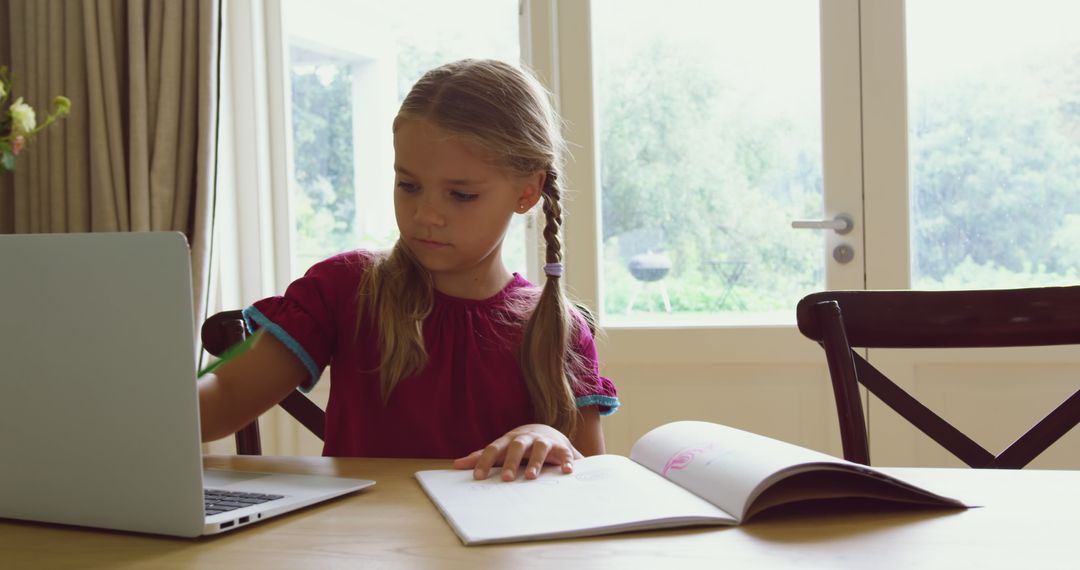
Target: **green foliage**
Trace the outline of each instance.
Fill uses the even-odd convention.
[[[820,151],[804,142],[814,138],[791,121],[755,112],[754,100],[662,45],[655,43],[598,65],[603,221],[605,311],[623,315],[636,289],[635,311],[664,311],[658,283],[638,283],[626,269],[627,255],[635,252],[624,238],[644,229],[661,236],[653,249],[666,250],[674,265],[664,281],[674,312],[772,311],[790,308],[799,297],[823,284],[823,238],[790,232],[787,221],[821,212]],[[912,98],[922,103],[909,114],[915,288],[980,288],[1073,283],[1080,272],[1080,68],[1080,50],[1024,75],[1042,78],[1034,82],[955,81]],[[734,262],[746,263],[736,285],[730,287],[716,270]]]
[[[623,313],[635,288],[639,287],[625,267],[630,257],[647,249],[666,251],[673,261],[671,276],[664,280],[675,311],[770,310],[791,306],[798,297],[822,281],[822,241],[792,232],[787,222],[822,209],[819,138],[786,119],[757,113],[752,95],[714,80],[709,71],[662,43],[654,42],[597,66],[600,112],[602,229],[605,251],[605,309],[610,313]],[[725,271],[737,264],[742,272],[734,286],[726,285]],[[651,246],[632,245],[643,233],[654,236]]]
[[[1022,264],[1018,270],[1003,267],[993,262],[977,263],[969,256],[962,260],[942,279],[924,277],[915,281],[912,288],[937,290],[946,289],[970,289],[975,287],[983,289],[1036,287],[1078,282],[1078,272],[1076,268],[1070,268],[1061,273],[1049,271],[1045,266],[1028,263]]]
[[[1080,201],[1076,191],[1080,177],[1080,141],[1064,132],[1061,111],[1045,93],[1045,85],[987,83],[958,81],[937,92],[918,98],[925,103],[911,114],[912,187],[916,275],[946,283],[964,261],[1021,273],[1036,265],[1061,274],[1077,266],[1080,256],[1062,256],[1063,249],[1049,247],[1062,227],[1063,214],[1080,213]]]
[[[355,193],[352,128],[352,82],[348,66],[318,65],[312,72],[300,73],[293,71],[291,76],[292,92],[294,177],[297,186],[292,192],[297,232],[297,255],[303,267],[333,252],[347,250],[357,246],[354,233]]]
[[[16,157],[11,148],[10,144],[6,141],[0,141],[0,167],[8,171],[14,171],[16,166]]]
[[[645,248],[665,251],[673,265],[664,282],[675,313],[788,311],[800,297],[823,284],[824,236],[790,230],[791,219],[822,215],[821,153],[818,128],[764,109],[754,90],[723,80],[666,44],[655,42],[605,55],[597,66],[604,291],[605,312],[624,315],[636,289],[635,312],[664,311],[659,284],[637,282],[627,270],[628,258]],[[1080,57],[1080,50],[1035,70],[1036,81],[1008,84],[957,80],[911,99],[923,102],[909,111],[914,270],[916,288],[979,288],[1074,283],[1080,271]],[[311,73],[293,73],[292,84],[298,254],[309,262],[368,240],[385,241],[387,236],[356,236],[350,76],[346,67],[320,66]],[[424,71],[454,57],[428,46],[404,45],[398,59],[401,97]],[[508,236],[506,255],[511,266],[524,267],[521,218]]]

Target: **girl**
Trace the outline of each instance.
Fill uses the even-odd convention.
[[[396,181],[394,203],[400,238],[389,253],[354,251],[323,260],[289,286],[284,296],[260,300],[243,312],[250,326],[262,332],[249,350],[201,379],[199,386],[203,440],[213,440],[235,432],[297,388],[310,391],[328,363],[331,376],[324,454],[334,456],[457,458],[454,465],[484,479],[499,464],[503,480],[513,480],[524,460],[526,479],[536,478],[542,465],[551,462],[569,474],[574,459],[605,452],[599,416],[611,413],[619,405],[612,382],[599,376],[594,343],[585,319],[568,303],[561,286],[562,271],[560,158],[563,140],[546,92],[534,77],[511,65],[491,60],[465,60],[441,66],[423,76],[406,97],[393,124]],[[500,251],[512,215],[526,213],[540,200],[545,217],[546,279],[542,291],[506,269]]]

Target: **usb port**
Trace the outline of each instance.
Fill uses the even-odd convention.
[[[220,528],[223,529],[229,528],[233,526],[234,522],[232,521],[229,521],[221,523]]]
[[[245,524],[249,522],[249,516],[244,516],[239,519],[239,524]]]

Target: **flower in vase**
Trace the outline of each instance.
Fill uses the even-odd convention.
[[[66,117],[72,108],[70,100],[62,96],[55,97],[52,102],[53,109],[39,125],[36,113],[33,107],[24,101],[24,97],[18,97],[5,109],[5,103],[13,91],[11,75],[6,67],[0,66],[0,174],[14,170],[16,165],[16,158],[31,140],[32,136],[52,124],[55,120]]]
[[[12,126],[12,132],[14,136],[25,135],[32,132],[37,125],[35,112],[33,108],[24,102],[22,97],[19,97],[9,108]]]

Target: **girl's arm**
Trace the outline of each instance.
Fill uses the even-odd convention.
[[[523,460],[527,459],[525,470],[525,479],[536,479],[543,464],[560,465],[564,473],[571,473],[573,460],[589,455],[604,454],[604,439],[597,405],[579,409],[578,425],[572,440],[553,428],[543,424],[529,424],[514,429],[485,447],[455,461],[453,466],[458,469],[473,469],[474,479],[486,479],[494,466],[501,464],[503,468],[501,477],[505,482],[514,480]]]
[[[306,379],[308,374],[300,360],[283,344],[272,335],[259,333],[251,348],[232,359],[198,381],[202,441],[212,441],[233,434],[279,402]]]
[[[605,442],[601,424],[598,406],[588,406],[584,408],[579,408],[579,412],[577,428],[571,440],[575,448],[584,456],[600,455],[605,453]]]

